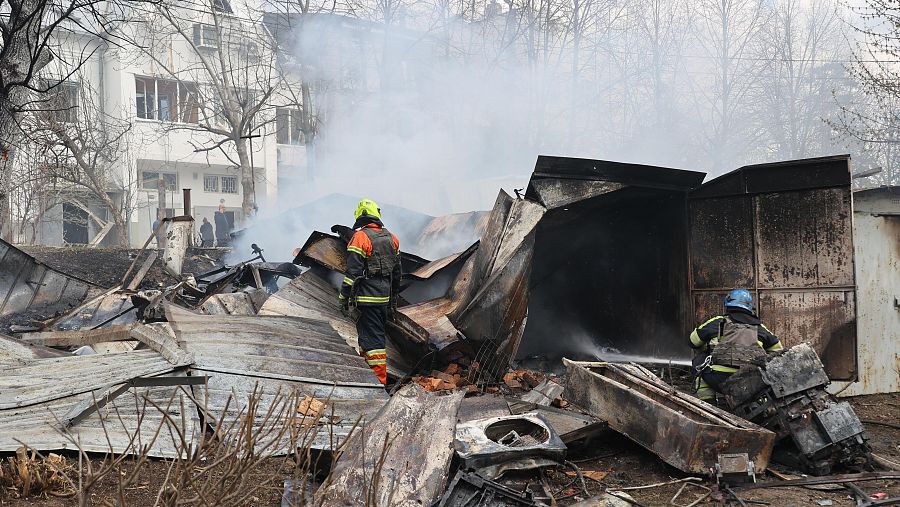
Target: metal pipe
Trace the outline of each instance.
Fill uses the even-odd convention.
[[[183,216],[191,216],[191,188],[183,188]]]

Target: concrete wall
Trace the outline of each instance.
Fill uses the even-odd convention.
[[[887,189],[859,192],[854,195],[854,234],[858,312],[857,316],[859,380],[851,384],[837,383],[829,388],[833,392],[841,391],[840,396],[849,396],[900,391],[900,294],[900,187],[895,193]]]

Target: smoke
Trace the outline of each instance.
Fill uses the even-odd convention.
[[[831,141],[831,133],[821,120],[837,107],[824,98],[843,75],[822,75],[810,61],[809,88],[779,81],[785,74],[772,54],[792,53],[769,46],[779,41],[796,40],[813,26],[777,22],[781,11],[766,5],[757,13],[751,1],[738,2],[734,33],[747,34],[746,50],[727,65],[728,78],[738,83],[724,100],[716,95],[723,88],[714,53],[718,35],[699,29],[717,25],[702,22],[711,6],[690,7],[691,2],[640,0],[617,2],[588,0],[577,15],[567,3],[549,0],[529,5],[544,12],[531,12],[515,3],[471,3],[344,0],[319,11],[291,17],[287,51],[298,80],[310,86],[310,101],[303,107],[314,115],[318,132],[298,146],[279,145],[278,201],[261,211],[269,225],[256,229],[282,259],[312,231],[348,221],[352,205],[324,209],[327,215],[313,219],[284,213],[336,193],[367,198],[430,216],[490,209],[498,191],[525,188],[538,154],[593,158],[711,171],[712,176],[748,163],[846,152]],[[385,221],[407,247],[415,244],[417,229],[403,224],[407,216],[387,216]],[[795,98],[802,108],[791,108],[779,90],[790,85],[790,89],[808,89],[812,96]],[[823,61],[840,53],[831,36],[815,39]],[[661,13],[661,31],[647,25],[650,11]],[[798,33],[780,38],[773,33],[784,25]],[[802,131],[801,147],[792,128]],[[800,116],[787,118],[786,111],[796,110]],[[648,8],[648,2],[661,5],[661,11]],[[835,6],[822,4],[823,12]]]

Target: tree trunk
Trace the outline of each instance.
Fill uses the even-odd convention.
[[[45,47],[36,57],[32,55],[33,49],[40,46],[42,14],[45,3],[41,0],[22,0],[9,3],[9,13],[5,19],[6,25],[2,32],[2,42],[4,58],[0,63],[0,141],[0,233],[9,240],[13,231],[11,219],[11,193],[14,149],[22,138],[22,107],[30,101],[31,93],[27,86],[41,68],[50,62],[51,56]]]
[[[235,144],[240,166],[240,170],[242,190],[242,206],[243,218],[246,220],[253,216],[256,210],[255,195],[255,185],[253,169],[250,163],[247,143],[247,139],[241,137]]]

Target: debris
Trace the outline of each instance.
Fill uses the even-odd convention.
[[[900,473],[894,472],[864,472],[862,473],[833,475],[831,476],[807,477],[782,481],[769,481],[743,485],[734,487],[738,490],[742,491],[755,489],[823,485],[838,484],[843,484],[853,482],[860,482],[886,480],[895,480],[900,479]]]
[[[209,376],[204,409],[216,420],[222,418],[229,424],[237,420],[241,410],[246,410],[250,395],[256,386],[268,393],[297,389],[319,400],[327,400],[329,415],[337,416],[340,422],[326,431],[316,432],[310,448],[331,450],[340,445],[360,419],[376,413],[389,397],[383,387],[362,359],[325,320],[275,316],[199,315],[167,302],[165,306],[168,321],[180,347],[194,356],[191,371]],[[257,445],[277,454],[291,452],[287,435],[280,435],[277,444],[259,438]],[[264,413],[270,408],[271,396],[262,398],[258,410]],[[297,414],[280,414],[285,423]],[[196,399],[204,399],[204,394],[195,388]]]
[[[476,471],[479,475],[491,479],[496,479],[509,469],[524,470],[553,465],[564,461],[566,447],[554,430],[540,414],[529,413],[520,415],[502,416],[468,421],[458,424],[453,445],[465,469]]]
[[[183,375],[186,364],[176,367],[150,349],[116,354],[65,357],[25,360],[20,363],[4,365],[4,375],[0,377],[0,450],[13,451],[23,443],[36,450],[71,449],[77,444],[85,452],[127,452],[138,437],[147,447],[148,456],[176,457],[181,443],[178,436],[165,432],[154,434],[166,418],[185,430],[185,438],[189,443],[199,436],[200,426],[198,414],[191,400],[181,395],[178,386],[152,388],[142,387],[129,388],[129,392],[109,401],[102,414],[95,411],[66,431],[61,431],[59,422],[77,405],[87,408],[116,387],[139,377]],[[150,408],[142,409],[144,396]],[[190,382],[178,380],[179,385]],[[155,403],[160,409],[152,408]]]
[[[428,393],[412,383],[398,391],[374,418],[370,420],[350,437],[324,486],[315,493],[316,505],[430,505],[440,498],[445,487],[453,451],[447,444],[453,436],[458,409],[464,392],[441,395]],[[368,486],[372,484],[386,485],[372,492]]]
[[[0,361],[16,359],[31,359],[57,357],[68,355],[67,353],[44,346],[29,344],[18,339],[0,335]]]
[[[809,344],[803,343],[790,348],[778,355],[768,357],[765,367],[742,368],[725,382],[721,388],[732,412],[752,421],[766,425],[776,432],[778,439],[790,443],[791,447],[781,446],[776,457],[780,462],[801,468],[814,475],[828,474],[834,466],[840,464],[851,465],[868,459],[870,451],[866,443],[863,425],[847,402],[840,402],[825,390],[829,380],[817,355]]]
[[[88,282],[52,269],[8,243],[0,238],[0,316],[11,315],[40,307],[43,318],[52,317],[54,313],[66,310],[81,303],[95,286]]]
[[[524,492],[520,492],[493,481],[484,478],[476,474],[460,470],[454,478],[446,492],[441,499],[437,507],[466,507],[474,505],[481,507],[535,507],[539,505],[535,502],[530,494]]]
[[[326,404],[312,397],[307,395],[300,402],[297,408],[297,413],[302,415],[301,425],[317,424],[319,420],[325,413],[327,406]]]
[[[545,406],[549,406],[552,402],[556,401],[559,396],[564,390],[563,386],[546,378],[530,391],[520,396],[520,400],[524,402]],[[529,378],[529,375],[524,378]]]
[[[98,329],[81,329],[70,331],[54,331],[29,333],[23,336],[21,341],[35,345],[62,347],[76,347],[86,345],[92,345],[96,343],[118,341],[131,339],[130,334],[131,330],[136,324],[131,323],[122,325],[113,325]]]
[[[734,454],[720,454],[714,468],[717,483],[732,485],[748,482],[756,482],[755,468],[747,453],[736,453]]]
[[[581,472],[582,476],[587,477],[596,481],[601,481],[610,473],[607,471],[598,471],[582,470]],[[564,473],[571,477],[577,477],[577,473],[573,471],[569,471]]]
[[[829,499],[822,499],[816,501],[816,504],[820,506],[831,506],[833,505],[833,501]]]
[[[256,315],[269,296],[268,292],[264,289],[254,288],[250,288],[239,292],[220,294],[214,294],[209,297],[199,306],[198,310],[202,313],[212,315]]]
[[[596,496],[571,504],[571,507],[630,507],[633,505],[640,505],[631,496],[626,493],[618,491],[607,491],[606,493]]]
[[[144,278],[147,274],[158,257],[158,252],[154,249],[144,261],[141,267],[130,282],[128,284],[126,288],[131,291],[137,290]]]
[[[609,423],[610,428],[628,437],[657,455],[667,463],[686,472],[705,473],[717,463],[718,455],[743,451],[751,457],[757,472],[766,469],[776,434],[678,391],[639,365],[620,365],[609,363],[587,363],[564,360],[568,370],[567,399],[596,417]]]
[[[572,443],[581,440],[587,440],[608,429],[608,424],[593,417],[577,412],[523,402],[519,399],[507,398],[508,406],[511,414],[522,414],[528,412],[537,412],[546,420],[567,446]]]

